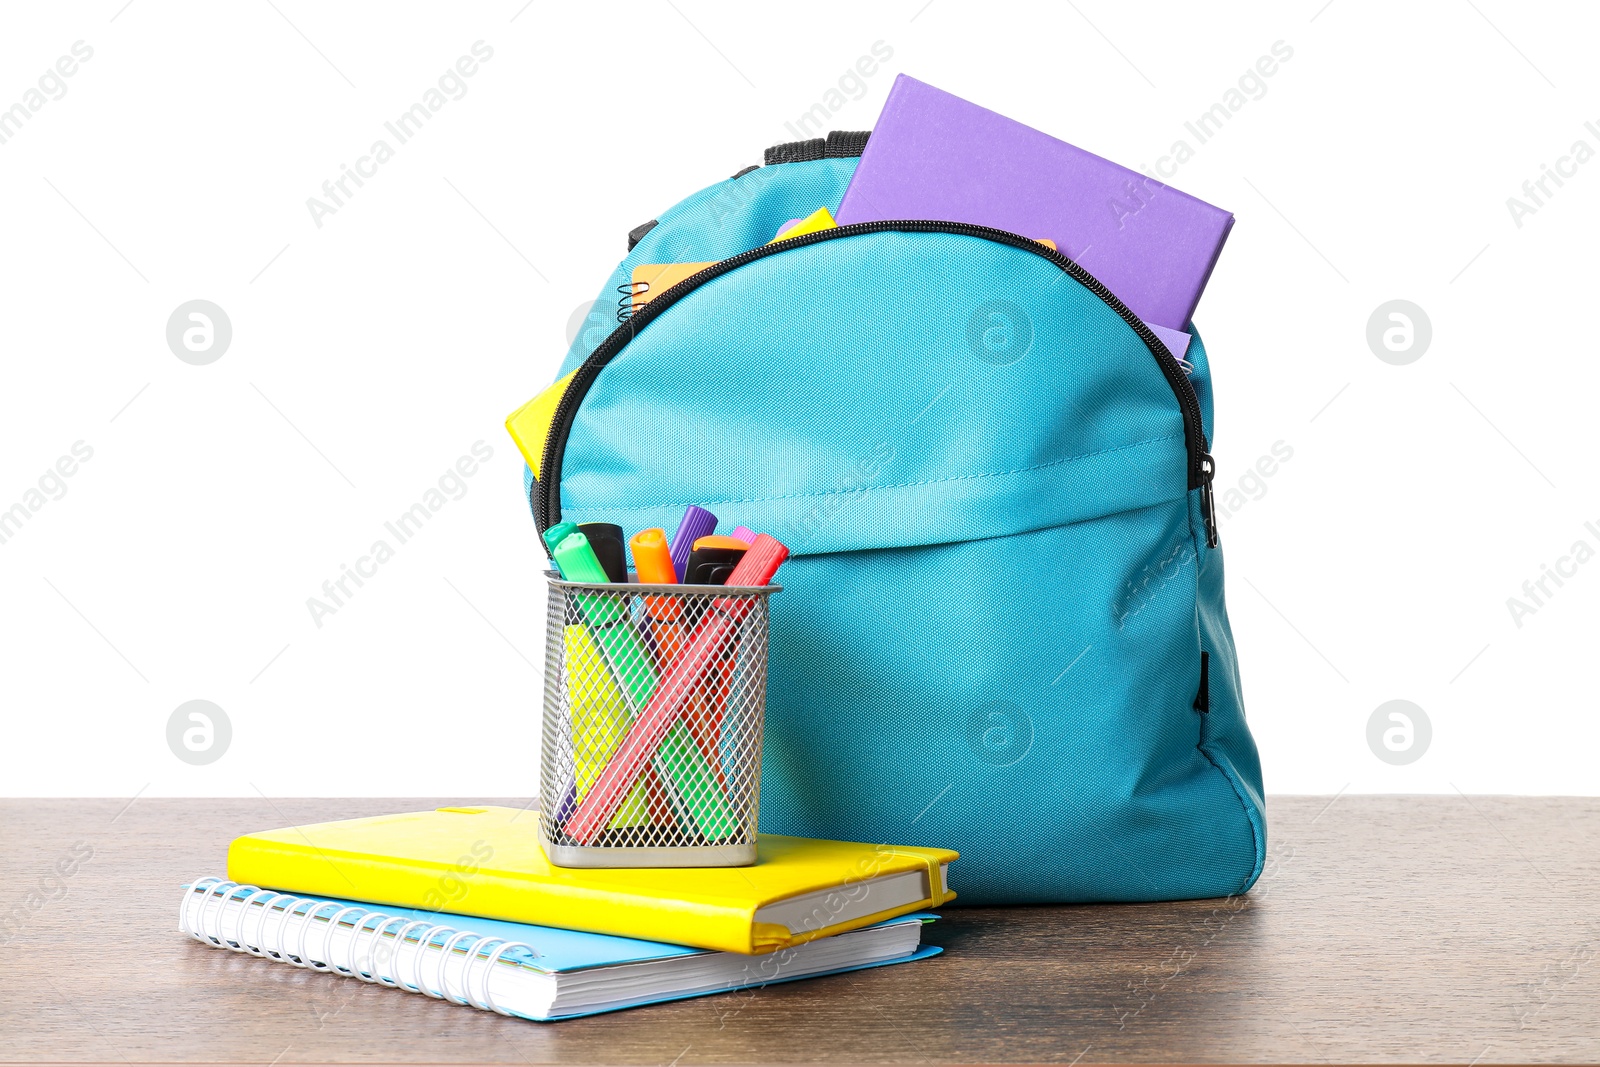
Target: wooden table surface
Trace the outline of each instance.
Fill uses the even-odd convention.
[[[1600,799],[1452,797],[1275,797],[1269,803],[1271,851],[1264,877],[1247,898],[1150,905],[948,909],[926,937],[947,950],[932,960],[552,1024],[528,1023],[206,947],[176,932],[177,886],[198,875],[222,874],[227,841],[247,830],[467,802],[462,800],[0,800],[0,1062],[440,1063],[589,1064],[988,1062],[1600,1062]]]

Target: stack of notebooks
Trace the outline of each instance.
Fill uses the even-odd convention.
[[[760,835],[756,865],[736,868],[646,869],[564,869],[549,864],[539,846],[538,815],[504,807],[462,807],[294,827],[241,836],[229,847],[228,879],[205,878],[183,887],[178,927],[201,943],[535,1021],[547,1021],[926,958],[940,949],[921,944],[922,925],[936,918],[925,911],[953,898],[946,876],[955,852]]]

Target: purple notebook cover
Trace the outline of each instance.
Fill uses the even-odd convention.
[[[1184,362],[1188,344],[1191,338],[1186,332],[1171,329],[1151,323],[1145,323],[1179,362]]]
[[[1054,241],[1062,253],[1078,262],[1147,322],[1179,330],[1188,323],[1234,220],[1231,213],[901,73],[896,80],[835,217],[840,225],[890,219],[918,219],[973,223]]]

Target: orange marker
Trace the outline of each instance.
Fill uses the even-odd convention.
[[[677,655],[683,640],[682,605],[678,598],[669,596],[648,597],[644,597],[646,620],[644,636],[659,668],[663,668]],[[677,576],[672,562],[667,538],[662,528],[650,528],[635,535],[628,541],[640,584],[677,584]],[[666,793],[656,775],[654,766],[647,769],[647,793],[653,822],[670,827],[675,822]]]
[[[735,567],[750,547],[750,543],[736,538],[718,535],[707,535],[696,539],[683,572],[683,584],[724,585]]]
[[[685,635],[682,600],[670,596],[650,597],[645,598],[647,639],[654,650],[658,667],[664,670],[680,653]],[[677,582],[664,529],[655,528],[642,531],[629,540],[641,584],[673,584]],[[721,770],[717,747],[722,701],[708,707],[707,700],[713,695],[697,690],[686,718],[687,725],[709,766],[715,769],[721,785]],[[728,542],[733,539],[708,535],[693,542],[696,550],[708,543]],[[740,555],[749,546],[740,543]]]
[[[694,543],[694,549],[698,550],[708,548],[747,550],[750,546],[750,541],[737,537],[713,534],[698,538]]]
[[[682,643],[682,603],[678,598],[670,596],[649,597],[645,599],[648,638],[654,650],[657,664],[663,668],[676,657]],[[633,535],[629,543],[640,584],[677,584],[678,578],[671,559],[668,541],[663,528],[650,528]]]

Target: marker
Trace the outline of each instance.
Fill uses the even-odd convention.
[[[668,795],[673,809],[709,839],[717,840],[727,836],[733,824],[713,763],[708,762],[683,723],[670,723],[659,746],[662,752],[653,759],[655,772],[669,785]],[[657,686],[658,674],[622,598],[581,590],[575,595],[583,614],[603,650],[632,710],[647,706]],[[570,535],[556,548],[556,560],[569,581],[605,582],[605,574],[582,531]],[[615,752],[616,742],[608,737],[608,752]],[[631,784],[639,775],[629,775]]]
[[[575,807],[578,788],[575,772],[573,777],[568,778],[555,818],[557,827],[562,825]],[[568,521],[564,521],[546,529],[542,538],[547,547],[547,552],[553,554],[554,549],[566,536],[578,530],[577,524]],[[568,627],[565,634],[565,661],[570,664],[576,657],[572,628]],[[622,825],[632,804],[625,806],[612,825]],[[588,717],[590,713],[587,707],[581,711],[576,709],[572,712],[573,718]],[[591,694],[581,694],[579,699],[587,699]],[[559,574],[559,563],[556,568]]]
[[[724,646],[755,606],[751,598],[718,597],[670,666],[609,763],[566,826],[568,834],[581,845],[594,841],[645,767],[676,727],[707,672],[718,671]],[[788,555],[788,549],[770,535],[760,534],[728,579],[731,586],[766,586]],[[738,829],[730,816],[721,834],[705,834],[713,841]]]
[[[637,533],[629,542],[633,556],[635,570],[641,583],[652,584],[677,584],[676,570],[670,555],[669,543],[662,528],[650,528]]]
[[[658,667],[663,669],[677,657],[685,640],[684,599],[680,596],[646,596],[644,600],[647,625],[645,634],[652,645]],[[726,692],[713,707],[705,704],[710,694],[697,694],[695,706],[685,720],[707,764],[716,774],[719,784],[725,785],[726,771],[719,748],[720,728]],[[675,584],[676,579],[668,553],[664,530],[645,530],[631,539],[636,571],[642,584]],[[703,610],[703,599],[692,602],[691,611]]]
[[[606,668],[586,628],[580,624],[566,626],[564,633],[564,659],[569,677],[585,679],[570,688],[572,704],[569,714],[576,751],[591,745],[595,735],[622,735],[631,715],[611,730],[605,725],[613,721],[613,708],[621,706],[627,715],[624,698],[613,677]],[[567,782],[555,815],[555,826],[562,826],[575,808],[578,797],[586,792],[610,755],[610,748],[605,748],[595,758],[578,758]],[[647,775],[646,795],[651,802],[649,813],[636,789],[609,824],[614,828],[648,825],[652,815],[671,814],[658,794],[665,794],[653,770]],[[568,536],[579,531],[579,525],[564,520],[546,530],[542,537],[551,553]]]
[[[578,532],[579,528],[575,523],[568,521],[563,521],[547,529],[542,536],[549,552],[553,554],[556,547],[571,533]]]
[[[735,659],[726,654],[717,671],[707,674],[704,685],[693,697],[685,719],[707,762],[717,770],[719,781],[726,785],[727,768],[720,752],[724,714],[731,687]],[[750,546],[748,541],[732,537],[710,535],[697,539],[687,569],[685,584],[722,585]],[[658,664],[670,663],[670,656],[658,657]],[[735,644],[731,641],[725,650],[731,652]],[[694,607],[699,608],[704,602],[699,600]],[[676,643],[681,647],[681,635]]]
[[[618,596],[577,590],[574,595],[584,618],[604,652],[612,672],[631,702],[630,711],[642,705],[655,685],[656,679],[649,655],[643,646],[639,632],[632,622],[624,600]],[[573,582],[613,584],[582,529],[575,528],[554,547],[554,560],[564,579]]]
[[[555,815],[555,826],[558,828],[563,825],[574,810],[576,806],[578,791],[578,783],[575,776],[569,776]],[[613,825],[618,825],[618,819],[613,819]]]
[[[606,595],[579,591],[574,595],[589,625],[573,624],[565,628],[565,662],[571,699],[570,720],[575,768],[574,797],[581,799],[596,781],[627,731],[634,715],[620,684],[637,675],[640,659],[648,666],[649,656],[638,644],[622,603]],[[564,525],[573,527],[554,547],[554,561],[565,580],[579,582],[607,582],[608,578],[584,535],[573,523],[562,523],[547,532],[547,539]],[[640,781],[608,825],[615,829],[649,824],[650,783]],[[568,804],[564,801],[557,813],[558,825]]]
[[[725,536],[709,535],[696,540],[683,576],[684,584],[723,585],[750,547],[748,542]]]
[[[718,520],[714,514],[701,507],[690,505],[687,509],[678,529],[671,541],[671,557],[678,580],[683,581],[690,554],[697,539],[713,533]]]
[[[627,582],[627,571],[620,526],[608,523],[561,524],[572,532],[580,532],[590,539],[590,546],[610,582],[615,584]],[[624,823],[613,821],[613,828],[652,822],[662,826],[673,826],[676,821],[668,790],[653,766],[645,777],[645,796],[648,801],[648,819],[642,816]],[[613,740],[609,746],[596,749],[591,759],[579,763],[576,783],[570,785],[557,814],[557,825],[563,824],[575,807],[577,798],[585,793],[615,747]],[[633,813],[636,804],[631,800],[623,808],[622,813]],[[625,731],[632,718],[631,708],[618,734]],[[653,651],[653,644],[648,630],[644,636],[646,647]],[[581,673],[576,675],[569,671],[569,677],[583,677]],[[720,761],[711,761],[716,767]]]
[[[588,793],[630,727],[633,717],[624,695],[588,627],[578,622],[564,627],[565,667],[568,679],[569,721],[574,760],[573,779],[566,784],[563,799],[556,812],[553,830],[561,826],[582,797]],[[614,829],[645,826],[652,822],[648,780],[637,783],[608,825]],[[645,777],[652,778],[656,775],[652,768]]]
[[[689,729],[707,762],[713,767],[725,789],[728,773],[736,771],[721,751],[725,739],[730,747],[736,746],[737,734],[726,734],[723,728],[726,709],[731,692],[739,642],[731,639],[723,645],[722,657],[715,667],[707,672],[691,701],[685,716]]]
[[[719,749],[715,758],[725,785],[728,779],[745,773],[738,749],[743,723],[736,720],[729,725],[725,717],[729,698],[736,685],[743,685],[743,679],[738,676],[738,666],[753,653],[748,644],[739,644],[737,657],[729,656],[724,659],[721,673],[712,692],[702,694],[700,707],[690,713],[691,728],[710,758],[709,744],[716,744]],[[747,526],[739,525],[732,533],[734,539],[753,543],[757,534]],[[735,715],[748,716],[751,710],[736,706]]]
[[[628,579],[622,526],[609,523],[592,522],[578,525],[577,529],[584,534],[611,583],[625,583]]]
[[[686,717],[690,729],[708,762],[718,769],[719,777],[726,785],[726,768],[719,752],[725,710],[731,690],[735,660],[731,654],[735,649],[735,642],[730,641],[717,670],[707,674],[703,686],[694,698]],[[752,533],[749,539],[712,535],[696,540],[685,578],[685,584],[724,585],[756,536]]]
[[[677,596],[646,596],[644,600],[646,621],[646,636],[653,649],[658,666],[664,667],[678,654],[684,637],[682,626],[682,601]],[[677,576],[671,560],[667,539],[663,528],[651,528],[636,534],[630,541],[636,573],[641,584],[677,584]]]

